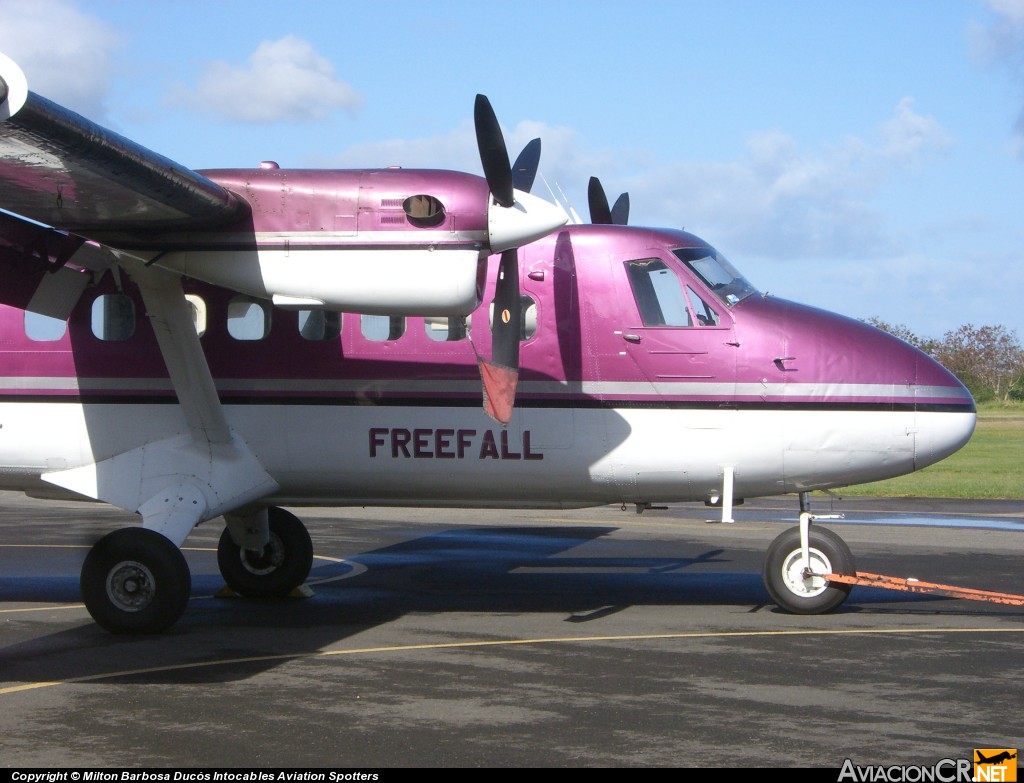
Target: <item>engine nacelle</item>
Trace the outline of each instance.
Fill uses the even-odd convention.
[[[475,310],[481,301],[487,254],[476,249],[415,248],[325,249],[275,247],[249,250],[193,250],[172,252],[158,258],[154,264],[190,277],[271,301],[286,308],[321,309],[383,315],[464,316]]]

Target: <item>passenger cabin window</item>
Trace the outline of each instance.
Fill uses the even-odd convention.
[[[637,305],[644,326],[657,327],[665,326],[678,327],[691,327],[693,323],[680,282],[675,273],[660,259],[647,259],[627,262],[626,267],[630,283]]]
[[[530,340],[536,333],[537,329],[537,309],[536,302],[529,295],[521,295],[520,341],[523,342]],[[494,305],[492,301],[489,307],[489,327],[493,333],[494,313]]]
[[[377,342],[396,341],[404,335],[406,326],[405,318],[400,316],[373,315],[363,314],[360,320],[362,334],[368,340]]]
[[[28,311],[24,313],[24,324],[26,336],[33,341],[48,342],[57,341],[63,338],[67,331],[67,322],[64,320]]]
[[[104,341],[125,341],[131,338],[135,330],[135,307],[131,298],[123,294],[109,294],[98,296],[93,302],[91,314],[91,323],[93,334],[98,338]]]
[[[266,338],[269,334],[271,323],[270,307],[265,303],[249,297],[235,296],[228,304],[227,326],[229,334],[236,340],[245,341],[257,341]]]
[[[463,340],[467,337],[470,324],[470,317],[463,318],[431,317],[426,317],[424,323],[426,335],[432,340],[439,342]]]
[[[342,327],[341,314],[337,312],[316,310],[300,310],[298,314],[298,329],[302,338],[309,341],[320,342],[335,340],[340,336]]]
[[[725,258],[709,247],[675,249],[671,252],[691,271],[723,302],[730,307],[755,292],[754,288]]]
[[[194,294],[186,294],[185,297],[190,307],[193,323],[198,336],[202,337],[205,333],[207,326],[207,309],[205,301],[202,297]]]

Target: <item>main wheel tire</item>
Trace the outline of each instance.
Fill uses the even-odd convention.
[[[227,585],[236,592],[248,597],[284,597],[305,581],[312,567],[313,547],[309,534],[302,522],[294,515],[278,507],[270,507],[268,511],[270,540],[260,553],[238,547],[228,529],[224,530],[218,545],[218,566]]]
[[[143,528],[123,528],[107,535],[94,545],[84,561],[80,578],[81,593],[87,610],[100,626],[113,633],[159,633],[174,624],[184,612],[192,589],[189,569],[181,550],[163,534]]]
[[[764,583],[773,600],[784,611],[795,614],[820,614],[832,611],[844,602],[853,586],[824,580],[820,575],[829,573],[852,575],[856,573],[853,556],[846,544],[838,535],[825,528],[811,527],[809,534],[810,573],[805,573],[802,567],[802,551],[799,525],[785,531],[774,540],[767,551],[763,573]]]

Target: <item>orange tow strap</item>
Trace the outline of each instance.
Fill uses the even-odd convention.
[[[1018,606],[1024,606],[1024,596],[924,582],[913,578],[901,578],[869,573],[860,572],[854,576],[837,574],[826,574],[821,577],[828,581],[861,586],[876,587],[915,593],[928,593],[969,600],[981,601]]]

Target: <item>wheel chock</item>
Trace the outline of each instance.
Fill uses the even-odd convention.
[[[828,581],[858,586],[875,587],[913,593],[942,595],[948,597],[1018,606],[1024,606],[1024,596],[999,592],[978,590],[956,586],[924,582],[914,578],[902,578],[862,572],[858,572],[855,576],[836,574],[825,574],[821,577]]]

